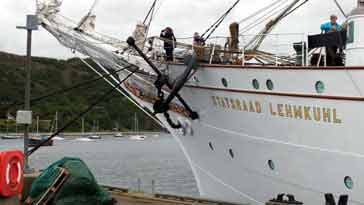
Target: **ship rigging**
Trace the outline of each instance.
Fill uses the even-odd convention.
[[[364,0],[358,0],[355,9],[350,13],[340,9],[347,17],[343,31],[311,35],[289,33],[283,34],[271,33],[281,21],[311,1],[299,0],[286,1],[277,0],[236,23],[230,25],[230,37],[214,37],[210,35],[229,12],[223,15],[203,37],[207,41],[200,45],[192,44],[192,38],[168,42],[175,47],[172,61],[166,61],[163,45],[168,40],[148,34],[158,9],[154,1],[143,23],[139,24],[133,36],[126,41],[95,32],[95,15],[91,11],[78,23],[71,22],[60,14],[60,1],[38,1],[38,15],[42,26],[54,36],[61,44],[77,53],[89,56],[99,68],[88,66],[102,76],[110,70],[126,69],[118,73],[118,78],[111,76],[107,80],[114,87],[121,87],[121,92],[152,117],[156,117],[173,135],[180,145],[192,168],[202,195],[209,197],[242,203],[261,204],[280,193],[290,193],[305,204],[322,204],[326,193],[332,193],[331,198],[339,199],[341,195],[348,195],[348,203],[358,205],[364,203],[362,174],[364,170],[364,142],[361,138],[364,110],[362,106],[364,99],[364,62],[362,57],[364,53]],[[339,46],[340,65],[331,66],[326,62],[327,56],[323,47]],[[261,27],[255,35],[246,34]],[[339,6],[339,1],[333,1],[334,5]],[[272,45],[263,47],[263,43]]]

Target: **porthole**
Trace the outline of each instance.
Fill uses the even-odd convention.
[[[273,161],[272,160],[268,160],[268,165],[271,170],[275,170],[275,165]]]
[[[228,81],[224,78],[223,77],[221,81],[224,87],[228,87]]]
[[[272,80],[268,79],[266,83],[266,85],[268,89],[269,90],[273,90],[274,89],[274,85]]]
[[[196,83],[199,83],[200,82],[198,78],[199,77],[194,76],[193,79]]]
[[[350,176],[346,176],[344,179],[344,182],[347,189],[353,189],[354,185],[354,183],[351,177]]]
[[[213,148],[212,142],[209,142],[209,146],[212,151],[214,151],[214,146]]]
[[[234,153],[232,149],[229,149],[229,153],[232,159],[233,157],[234,159],[235,154],[234,156]]]
[[[252,84],[254,88],[254,89],[258,90],[260,88],[259,81],[256,79],[255,78],[252,82]]]
[[[315,85],[316,91],[316,92],[320,94],[324,92],[325,90],[325,86],[323,82],[322,81],[318,81],[318,83],[317,81]]]

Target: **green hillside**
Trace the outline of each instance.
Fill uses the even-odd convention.
[[[59,89],[67,88],[77,83],[83,82],[99,77],[78,59],[60,60],[48,58],[34,57],[32,68],[32,98],[44,95]],[[86,108],[111,88],[105,81],[101,80],[87,86],[90,88],[79,88],[65,94],[46,99],[38,103],[32,104],[33,116],[34,118],[39,115],[41,122],[41,131],[45,131],[49,129],[50,122],[58,110],[60,122],[60,127]],[[100,104],[85,117],[85,127],[86,131],[91,131],[94,119],[99,121],[100,130],[111,130],[118,127],[122,130],[133,130],[134,113],[137,113],[140,129],[149,130],[159,130],[158,125],[148,118],[131,103],[120,94],[115,91],[109,100]],[[0,119],[0,133],[5,131],[5,123],[6,111],[13,102],[22,102],[24,98],[25,58],[21,56],[0,52]],[[81,120],[70,128],[66,131],[80,131],[81,127]],[[11,114],[15,116],[16,110],[22,109],[22,106],[10,108]],[[8,123],[11,130],[15,129],[15,123],[10,121]]]

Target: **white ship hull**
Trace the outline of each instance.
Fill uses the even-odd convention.
[[[216,68],[200,68],[194,77],[183,90],[181,94],[193,109],[199,113],[201,119],[194,121],[180,115],[174,117],[185,125],[185,131],[169,129],[178,140],[189,160],[202,196],[241,203],[263,204],[280,193],[289,193],[295,195],[297,200],[302,201],[306,204],[324,204],[324,193],[333,193],[336,197],[348,193],[351,204],[364,204],[364,198],[362,194],[364,188],[361,179],[364,172],[364,142],[361,137],[364,115],[362,90],[364,81],[364,68],[351,70],[337,69],[328,70],[288,69],[258,69]],[[322,94],[317,94],[315,87],[316,81],[322,81],[326,88]],[[345,177],[350,177],[353,181],[353,188],[348,190],[344,181]],[[271,79],[275,87],[272,92],[267,89],[265,83],[267,79]],[[260,89],[255,90],[252,85],[253,78],[260,82]],[[147,103],[135,96],[138,102],[152,110],[151,104]],[[226,89],[221,82],[222,77],[226,79],[229,85]],[[164,117],[158,117],[167,125]],[[182,69],[179,65],[175,69]],[[273,169],[269,166],[269,160]]]
[[[364,139],[361,138],[364,120],[364,67],[318,68],[251,67],[202,65],[184,87],[180,93],[191,108],[199,114],[199,119],[192,121],[178,101],[174,101],[170,113],[173,121],[183,123],[183,129],[172,129],[163,115],[157,114],[158,119],[169,129],[181,146],[194,172],[201,196],[239,203],[263,204],[280,193],[289,193],[294,195],[297,200],[309,205],[324,204],[324,193],[331,193],[338,197],[344,194],[349,194],[349,204],[364,204]],[[64,45],[90,57],[101,66],[117,70],[131,64],[138,66],[142,71],[151,73],[148,65],[140,58],[128,53],[116,53],[116,43],[111,39],[102,42],[104,36],[94,36],[76,31],[71,27],[66,27],[55,19],[44,17],[42,20],[45,28],[49,31]],[[140,106],[152,111],[156,92],[153,86],[153,76],[137,73],[121,86]],[[173,79],[186,68],[182,65],[169,65],[167,70],[163,64],[159,69],[168,71]],[[124,71],[119,73],[119,78],[124,79],[130,72]],[[269,79],[274,86],[265,85]],[[251,84],[256,78],[256,88]],[[151,99],[150,93],[154,94]]]

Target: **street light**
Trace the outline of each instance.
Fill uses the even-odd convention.
[[[23,116],[28,119],[31,119],[30,97],[31,89],[31,62],[32,64],[31,57],[32,35],[32,31],[34,30],[38,30],[38,26],[39,24],[38,19],[36,15],[27,15],[26,18],[26,26],[18,26],[15,28],[20,29],[27,30],[27,50],[26,71],[25,96],[25,111],[19,112],[25,115]],[[31,120],[24,120],[26,121],[19,120],[20,123],[25,125],[24,138],[24,157],[25,155],[24,164],[24,172],[27,173],[31,172],[29,165],[28,157],[29,133],[29,126],[31,122]],[[17,123],[18,121],[18,116],[17,118]]]

